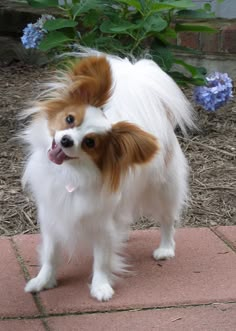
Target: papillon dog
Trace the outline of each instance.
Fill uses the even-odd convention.
[[[154,250],[153,258],[157,260],[173,258],[175,254],[174,226],[187,199],[188,185],[188,166],[175,134],[176,126],[180,127],[184,133],[194,125],[192,108],[179,87],[156,63],[149,59],[134,60],[124,59],[87,49],[86,54],[81,52],[75,60],[66,70],[60,71],[46,89],[28,110],[24,111],[25,116],[31,116],[29,123],[24,131],[23,138],[29,148],[29,152],[22,181],[24,186],[28,187],[36,202],[42,238],[41,255],[41,268],[37,276],[29,281],[25,288],[25,292],[36,292],[56,286],[56,271],[62,247],[74,255],[78,245],[89,244],[93,251],[93,271],[90,289],[91,296],[100,301],[110,300],[114,293],[114,280],[125,268],[122,253],[123,247],[128,239],[129,228],[132,221],[143,215],[151,216],[160,223],[161,238],[159,247]]]

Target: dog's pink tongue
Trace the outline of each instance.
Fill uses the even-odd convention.
[[[51,161],[59,165],[63,163],[66,158],[66,155],[61,148],[59,144],[55,144],[55,142],[53,141],[51,149],[48,152],[48,156],[50,160]]]

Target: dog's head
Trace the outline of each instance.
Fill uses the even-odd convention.
[[[108,120],[103,111],[104,104],[106,105],[115,89],[113,85],[111,69],[109,63],[105,57],[91,57],[74,64],[68,72],[61,89],[59,84],[54,98],[42,102],[40,106],[47,118],[48,126],[52,139],[52,145],[48,152],[49,159],[53,162],[59,165],[69,161],[72,162],[79,162],[89,157],[100,171],[104,180],[112,191],[117,190],[119,186],[121,175],[126,173],[129,168],[134,165],[148,163],[153,157],[158,150],[158,144],[155,137],[139,128],[138,126],[127,122],[119,122],[113,125]]]

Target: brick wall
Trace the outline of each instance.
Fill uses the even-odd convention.
[[[205,33],[183,32],[180,33],[177,40],[177,44],[183,46],[190,47],[194,49],[201,50],[205,54],[236,54],[236,21],[224,20],[226,21],[220,20],[210,24],[219,31],[215,33]]]

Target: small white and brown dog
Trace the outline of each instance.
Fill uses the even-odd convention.
[[[25,288],[25,292],[36,292],[56,286],[56,269],[61,247],[67,248],[70,253],[75,252],[76,247],[84,242],[92,246],[94,259],[91,287],[91,296],[99,300],[109,300],[114,294],[113,288],[115,276],[123,270],[124,264],[120,253],[124,243],[127,239],[129,226],[132,221],[142,215],[150,215],[161,223],[161,241],[159,247],[154,250],[153,255],[155,259],[167,259],[175,256],[174,223],[178,218],[187,197],[187,188],[188,166],[173,129],[178,125],[184,133],[187,128],[193,126],[191,106],[173,80],[152,61],[147,59],[131,62],[127,60],[89,50],[63,73],[59,72],[56,78],[31,108],[24,112],[25,116],[32,115],[32,120],[23,133],[23,138],[30,148],[23,178],[23,185],[28,187],[36,200],[42,236],[41,259],[41,269],[37,276],[29,281]]]

